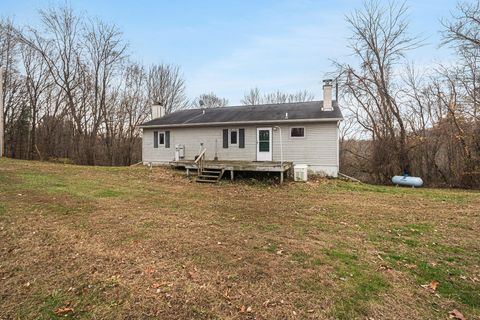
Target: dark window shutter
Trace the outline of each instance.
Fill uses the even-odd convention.
[[[245,148],[245,130],[246,129],[243,128],[239,129],[239,148]]]
[[[154,148],[158,148],[158,131],[154,131],[153,133],[154,137]]]
[[[165,148],[170,148],[170,131],[165,131]]]
[[[228,129],[223,129],[223,148],[228,148]]]

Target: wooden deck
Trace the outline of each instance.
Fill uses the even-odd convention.
[[[222,161],[206,160],[204,163],[204,167],[210,169],[222,169],[225,171],[230,171],[231,179],[232,181],[234,178],[234,172],[237,171],[266,172],[278,172],[280,175],[280,181],[283,182],[285,172],[289,171],[293,166],[292,162],[266,161],[232,161],[226,160]],[[193,160],[180,160],[170,162],[170,165],[176,168],[185,168],[188,176],[190,174],[190,170],[198,170],[197,164],[195,164]]]

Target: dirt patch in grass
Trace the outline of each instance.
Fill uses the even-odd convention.
[[[221,319],[350,319],[354,318],[397,319],[417,318],[445,319],[454,307],[470,319],[480,315],[480,261],[478,235],[480,231],[480,193],[460,190],[410,189],[361,185],[333,180],[317,180],[302,184],[288,183],[284,185],[244,182],[198,185],[169,169],[87,167],[1,159],[0,167],[0,318],[39,319],[71,318],[76,319],[106,318]],[[432,281],[439,283],[435,292],[421,286]]]

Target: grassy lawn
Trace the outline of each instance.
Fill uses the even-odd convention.
[[[290,182],[283,185],[242,182],[199,185],[168,169],[89,167],[0,159],[0,319],[70,319],[149,319],[448,319],[448,312],[456,308],[469,320],[480,316],[480,193],[476,191],[400,188],[363,185],[334,180],[319,180],[302,184]],[[428,287],[433,281],[438,282],[436,290]]]

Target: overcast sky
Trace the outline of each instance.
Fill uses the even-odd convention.
[[[129,43],[130,58],[148,65],[162,62],[180,65],[187,84],[187,94],[191,99],[201,93],[212,92],[229,100],[231,104],[238,104],[245,91],[257,86],[264,92],[279,90],[289,92],[306,89],[312,92],[321,100],[321,82],[327,73],[332,71],[331,59],[351,62],[348,45],[349,29],[344,17],[362,5],[360,0],[321,1],[297,0],[180,1],[145,1],[89,0],[69,2],[75,10],[89,16],[95,16],[118,26],[124,33],[124,37]],[[427,66],[436,62],[447,62],[451,58],[449,49],[438,47],[441,26],[440,19],[450,16],[456,5],[456,0],[419,0],[408,2],[412,34],[420,35],[425,41],[425,45],[409,55],[409,59],[419,66]],[[18,25],[38,24],[38,9],[66,2],[47,0],[1,0],[0,5],[0,16],[13,18]]]

